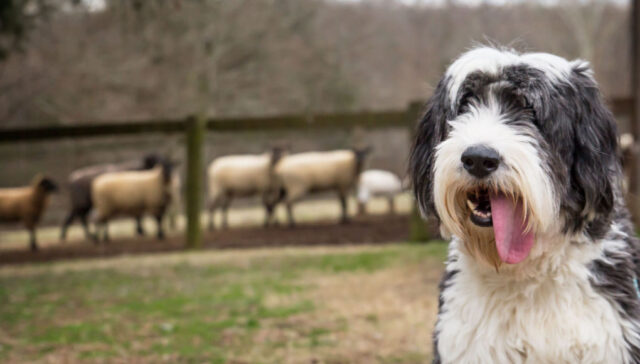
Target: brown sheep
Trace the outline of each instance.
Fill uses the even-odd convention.
[[[58,187],[54,181],[46,177],[40,176],[36,176],[30,186],[11,188],[4,188],[0,189],[0,222],[22,222],[29,231],[30,235],[30,244],[31,250],[35,251],[38,249],[35,232],[35,228],[41,217],[43,212],[47,205],[50,193],[57,191]]]

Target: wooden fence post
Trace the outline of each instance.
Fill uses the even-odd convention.
[[[202,247],[201,210],[201,194],[203,182],[203,155],[204,139],[206,132],[206,120],[200,116],[190,116],[186,122],[186,150],[187,166],[186,189],[186,213],[187,217],[186,244],[187,248],[192,249],[196,249]]]
[[[430,227],[429,222],[425,222],[420,215],[419,209],[416,203],[414,203],[412,209],[410,217],[409,240],[413,242],[425,242],[433,238]],[[423,102],[419,101],[414,101],[409,104],[406,117],[409,130],[410,143],[412,143],[415,135],[415,126],[423,106]]]

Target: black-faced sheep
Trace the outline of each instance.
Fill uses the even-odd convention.
[[[214,230],[214,216],[216,209],[220,208],[222,212],[222,223],[223,227],[228,227],[228,209],[234,197],[247,197],[261,195],[266,212],[265,219],[265,226],[269,224],[276,204],[278,191],[275,187],[274,174],[274,167],[286,152],[284,148],[274,148],[269,152],[258,155],[233,155],[216,158],[210,165],[207,172],[208,179],[209,199],[208,205],[209,211],[209,229]]]
[[[294,225],[292,209],[294,203],[307,194],[312,192],[333,191],[337,192],[342,207],[342,222],[348,222],[347,207],[347,195],[355,186],[364,165],[364,159],[371,149],[367,148],[363,150],[341,150],[321,152],[309,152],[290,155],[283,157],[278,163],[275,168],[276,179],[281,190],[281,195],[285,200],[290,227]]]
[[[167,160],[162,160],[153,169],[141,171],[126,171],[103,174],[95,179],[92,185],[91,194],[94,206],[96,223],[104,229],[103,241],[109,240],[107,222],[114,217],[123,216],[130,216],[139,219],[145,214],[151,214],[157,221],[157,235],[160,240],[164,238],[162,222],[166,209],[171,202],[171,180],[173,163]]]
[[[93,206],[91,194],[91,186],[95,178],[106,173],[134,170],[143,170],[150,169],[158,163],[161,157],[151,154],[146,156],[141,160],[136,160],[119,163],[98,165],[85,167],[72,172],[69,176],[68,183],[70,202],[70,211],[65,220],[61,228],[61,234],[60,239],[65,241],[68,227],[74,219],[79,218],[82,224],[87,239],[95,240],[95,236],[90,232],[88,225],[88,216]],[[143,230],[141,220],[137,218],[137,231],[139,235],[143,235]]]
[[[57,186],[54,181],[46,177],[40,176],[36,176],[30,186],[14,188],[6,188],[0,189],[0,221],[5,222],[22,222],[29,231],[30,237],[30,246],[33,251],[38,249],[35,232],[35,228],[41,217],[48,203],[50,193],[57,191]]]
[[[373,197],[384,197],[388,200],[389,213],[395,214],[394,197],[403,192],[403,184],[399,177],[390,171],[372,169],[362,172],[359,178],[357,195],[358,205],[358,214],[366,214],[366,203]]]

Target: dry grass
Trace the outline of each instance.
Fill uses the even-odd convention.
[[[31,362],[144,362],[283,363],[413,363],[429,361],[431,353],[430,333],[433,326],[437,304],[436,286],[441,272],[445,246],[440,242],[425,245],[403,244],[375,246],[266,249],[128,257],[90,262],[57,263],[35,266],[4,268],[0,270],[0,353],[0,361],[12,363]]]
[[[309,344],[313,349],[303,345],[287,345],[271,354],[283,363],[302,363],[313,362],[322,363],[427,362],[431,357],[431,330],[435,322],[437,307],[437,292],[435,288],[441,272],[439,267],[414,264],[373,273],[355,273],[339,276],[307,277],[304,283],[315,287],[308,295],[316,302],[322,302],[321,308],[312,313],[293,318],[284,323],[278,322],[261,334],[266,337],[273,335],[287,335],[286,326],[294,328],[291,337],[312,327],[319,336]],[[243,358],[248,362],[258,362],[265,353],[258,350]]]

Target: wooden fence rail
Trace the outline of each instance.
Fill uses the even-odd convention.
[[[202,186],[204,163],[204,134],[208,131],[218,133],[232,133],[250,130],[295,130],[348,129],[359,127],[370,129],[375,128],[412,127],[417,116],[419,103],[413,103],[405,110],[374,112],[365,112],[321,114],[310,117],[294,115],[285,116],[243,118],[206,118],[195,116],[172,120],[100,122],[87,122],[82,125],[57,126],[30,128],[0,129],[0,144],[100,137],[157,133],[164,134],[184,134],[186,138],[185,153],[187,169],[186,173],[185,210],[187,219],[186,244],[187,248],[197,248],[201,246],[202,235],[200,223],[201,204],[200,193]]]
[[[31,141],[35,142],[40,141],[156,133],[167,134],[184,133],[187,141],[185,153],[187,166],[185,199],[187,220],[186,239],[187,247],[194,248],[201,246],[202,237],[200,223],[201,202],[199,196],[202,185],[204,162],[204,135],[207,130],[215,133],[238,132],[249,130],[287,130],[350,129],[358,127],[369,129],[407,127],[412,135],[416,120],[421,110],[423,102],[413,102],[404,110],[324,114],[315,115],[311,117],[298,115],[248,118],[206,118],[194,116],[181,119],[144,121],[88,122],[83,125],[56,126],[31,128],[0,129],[0,144]],[[630,115],[633,106],[632,99],[623,98],[609,100],[609,106],[616,115]],[[414,211],[411,231],[412,239],[428,239],[428,232]]]

